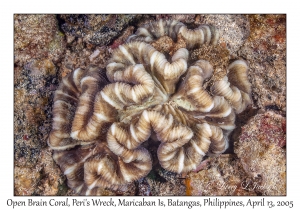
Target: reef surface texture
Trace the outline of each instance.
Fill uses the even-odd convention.
[[[15,112],[14,116],[15,168],[15,195],[198,195],[286,195],[285,128],[285,74],[285,15],[54,15],[15,15]]]

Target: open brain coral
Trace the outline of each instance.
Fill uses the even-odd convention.
[[[55,150],[53,158],[60,166],[68,180],[68,184],[76,193],[90,195],[96,193],[98,188],[121,189],[128,184],[146,176],[152,168],[152,157],[147,149],[141,144],[151,138],[161,142],[156,153],[160,164],[164,169],[177,173],[189,172],[197,167],[205,155],[209,153],[220,154],[226,150],[228,143],[228,136],[235,127],[235,115],[243,111],[251,102],[251,90],[247,75],[248,66],[244,60],[238,60],[231,63],[223,75],[213,76],[214,68],[208,61],[202,60],[191,62],[189,58],[190,50],[206,45],[216,45],[219,37],[218,32],[215,27],[208,25],[202,25],[195,29],[188,29],[182,22],[161,20],[138,29],[136,33],[128,38],[128,42],[114,50],[111,58],[106,68],[106,77],[99,68],[91,66],[85,70],[77,69],[63,79],[55,95],[53,113],[53,124],[49,139],[49,146]],[[162,39],[173,43],[159,51],[160,45],[156,44]]]

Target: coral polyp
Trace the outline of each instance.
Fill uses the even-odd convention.
[[[106,68],[106,77],[101,69],[91,66],[85,70],[77,69],[64,78],[55,95],[53,113],[53,124],[49,139],[49,146],[55,150],[53,158],[60,166],[68,180],[68,185],[79,194],[96,194],[98,188],[121,189],[130,183],[146,176],[152,168],[152,157],[143,143],[152,138],[160,142],[157,152],[157,157],[161,166],[165,169],[179,174],[192,171],[200,164],[203,157],[208,153],[220,154],[224,152],[228,146],[228,136],[235,127],[235,116],[246,108],[251,102],[251,87],[247,77],[248,66],[246,62],[242,60],[235,61],[229,65],[225,75],[214,77],[214,68],[207,60],[190,61],[190,50],[209,44],[216,45],[219,37],[218,31],[214,26],[202,25],[195,29],[189,29],[182,23],[175,21],[165,21],[161,20],[138,29],[135,35],[128,38],[128,42],[114,50]],[[165,35],[185,48],[172,48],[172,53],[161,52],[151,44]]]

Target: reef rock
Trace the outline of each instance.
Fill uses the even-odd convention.
[[[51,128],[51,113],[52,99],[58,80],[56,79],[57,69],[56,65],[61,59],[66,46],[63,34],[59,31],[58,22],[55,15],[34,15],[16,14],[14,17],[14,44],[14,65],[14,133],[15,195],[55,195],[58,191],[59,182],[63,183],[63,179],[60,176],[59,168],[54,164],[51,151],[47,151],[47,147],[46,140]]]
[[[14,63],[21,66],[33,60],[33,59],[38,60],[48,59],[55,63],[56,63],[60,60],[65,49],[65,43],[64,36],[58,29],[58,22],[55,15],[47,14],[49,15],[37,15],[15,14],[14,17]]]
[[[286,15],[269,15],[249,15],[249,17],[251,32],[249,37],[242,48],[239,50],[238,54],[248,60],[250,69],[249,72],[249,79],[253,87],[253,98],[256,102],[257,108],[265,110],[271,109],[276,110],[286,111]]]
[[[70,37],[74,37],[83,38],[84,42],[90,43],[96,45],[106,45],[110,43],[113,39],[119,35],[123,29],[127,27],[129,23],[133,21],[137,15],[115,15],[111,14],[107,15],[93,14],[89,14],[87,15],[83,14],[77,15],[69,14],[67,15],[60,15],[61,20],[63,21],[62,28],[65,33]]]
[[[252,118],[246,125],[242,127],[242,132],[235,146],[235,152],[240,159],[245,172],[252,178],[251,187],[255,191],[264,195],[286,195],[286,152],[285,148],[286,140],[286,119],[283,117],[271,111],[269,111],[263,114],[259,114]]]
[[[248,183],[250,179],[247,175],[243,169],[239,159],[235,155],[229,154],[223,154],[217,157],[210,157],[203,161],[200,166],[196,170],[191,172],[185,177],[186,191],[186,195],[200,196],[218,196],[222,195],[233,196],[246,196],[257,195],[255,191],[246,188],[244,183]]]
[[[223,15],[213,14],[209,14],[207,15],[197,15],[195,19],[195,24],[211,24],[216,26],[220,32],[220,37],[221,37],[219,41],[222,45],[225,45],[228,50],[229,50],[230,54],[236,56],[238,51],[245,42],[249,36],[250,34],[250,25],[246,15]]]

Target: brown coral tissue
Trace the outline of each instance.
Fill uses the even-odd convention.
[[[162,168],[179,174],[195,170],[206,154],[220,154],[226,150],[228,143],[228,136],[235,127],[235,116],[246,108],[251,102],[251,88],[247,76],[248,66],[244,60],[237,60],[231,63],[221,76],[214,76],[214,68],[207,60],[200,60],[192,61],[189,55],[191,50],[207,45],[218,45],[219,31],[212,25],[201,25],[194,29],[187,28],[183,23],[172,20],[161,20],[139,28],[136,33],[128,38],[127,42],[114,50],[105,71],[92,65],[86,69],[76,69],[63,79],[61,84],[55,94],[53,112],[53,124],[48,143],[54,151],[53,158],[67,177],[69,187],[73,189],[77,194],[86,195],[95,195],[99,188],[120,189],[125,189],[127,185],[146,176],[152,168],[152,157],[143,143],[150,138],[160,142],[157,152],[157,158]],[[170,42],[168,47],[171,53],[155,48],[160,38],[168,35]]]

